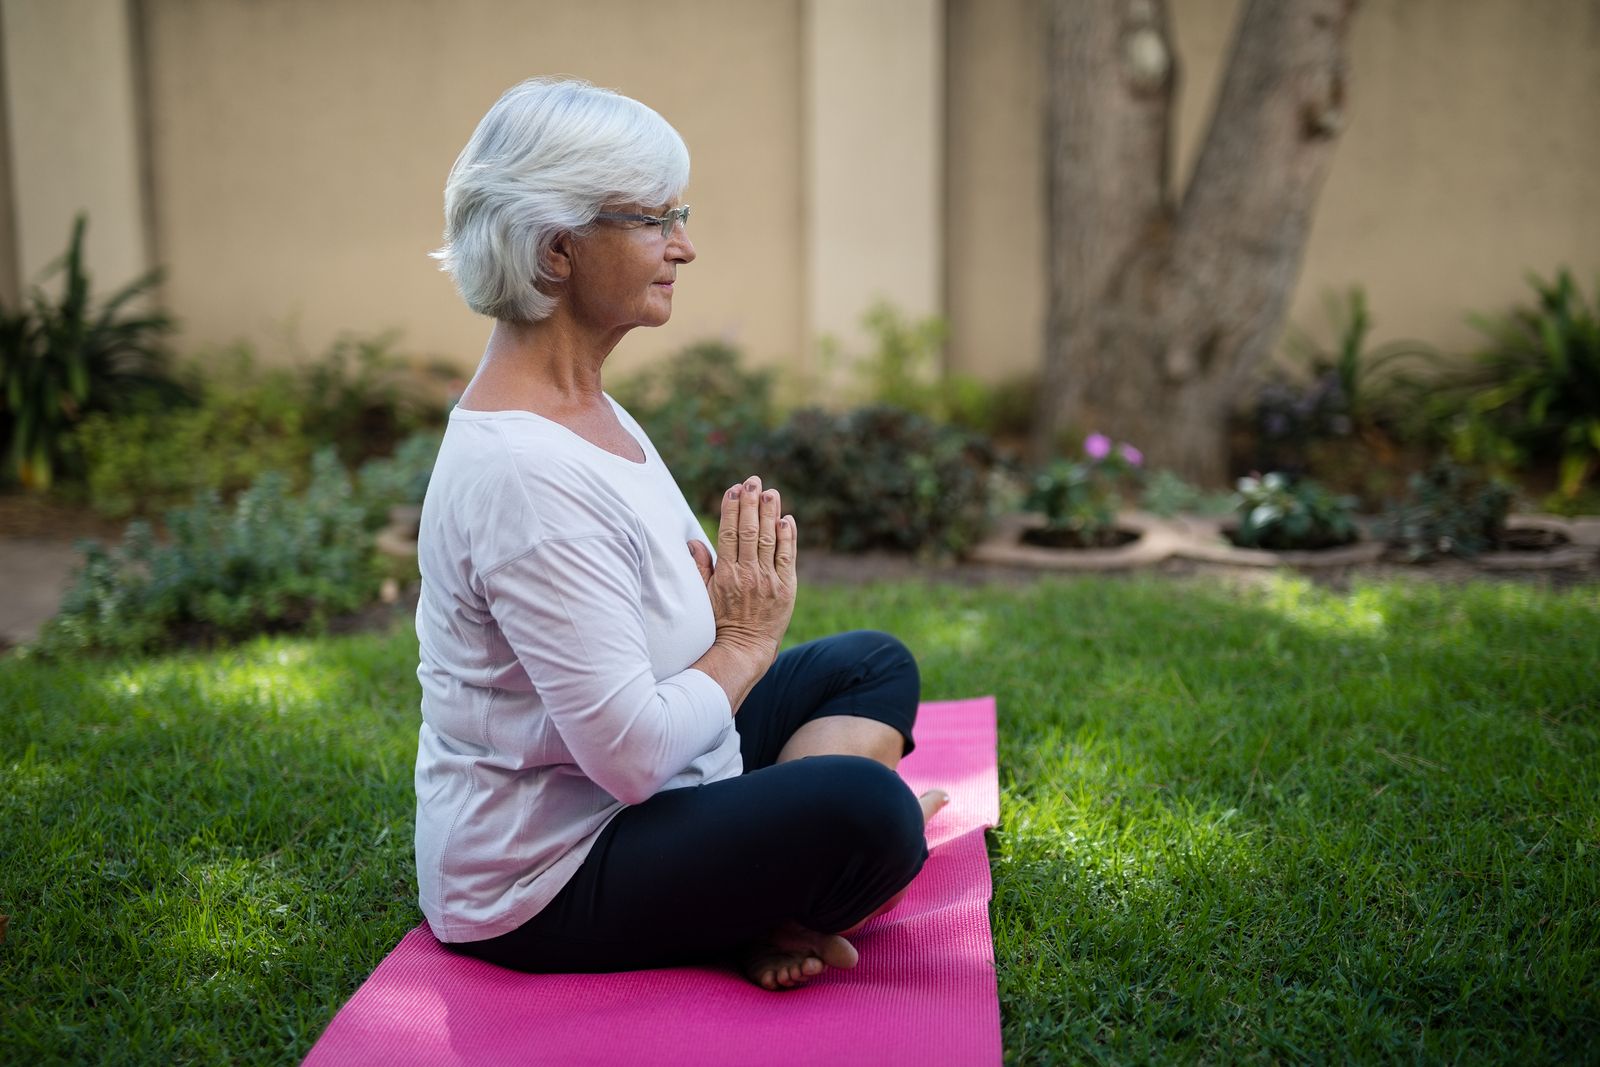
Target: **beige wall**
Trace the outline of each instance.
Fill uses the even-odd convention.
[[[992,378],[1036,367],[1043,342],[1045,278],[1042,0],[687,0],[668,9],[634,0],[0,0],[13,233],[0,229],[0,269],[9,253],[26,275],[61,250],[72,211],[89,206],[99,285],[108,289],[156,258],[170,271],[163,297],[182,322],[187,349],[252,338],[268,360],[321,349],[340,332],[403,328],[405,347],[471,365],[488,325],[466,311],[426,253],[440,241],[441,186],[450,163],[483,112],[503,88],[533,73],[572,73],[640,97],[679,126],[694,153],[692,230],[701,258],[686,270],[669,326],[629,336],[614,366],[623,371],[698,338],[727,337],[762,363],[805,366],[816,334],[846,331],[877,294],[951,320],[950,364]],[[1523,299],[1525,270],[1571,265],[1587,283],[1600,273],[1600,212],[1594,208],[1600,153],[1594,111],[1600,96],[1600,4],[1589,0],[1367,0],[1355,23],[1351,114],[1316,219],[1293,318],[1322,329],[1322,292],[1360,282],[1367,287],[1383,339],[1409,334],[1451,348],[1473,343],[1462,317]],[[1176,144],[1180,175],[1192,163],[1240,0],[1173,0],[1183,81]]]
[[[481,115],[505,87],[536,73],[582,76],[648,102],[677,126],[693,153],[692,228],[700,259],[684,271],[670,325],[632,334],[616,355],[619,369],[705,336],[727,337],[770,359],[794,356],[801,332],[800,14],[798,2],[709,0],[669,8],[636,0],[586,4],[400,0],[147,0],[155,182],[162,255],[171,270],[167,296],[193,345],[297,334],[304,349],[317,350],[341,330],[403,327],[406,347],[475,363],[488,323],[466,310],[427,254],[442,238],[442,182]]]
[[[10,255],[14,255],[17,279],[25,289],[64,253],[76,214],[88,212],[84,263],[98,290],[108,292],[142,274],[150,265],[146,233],[129,10],[122,0],[4,0],[0,5],[0,39],[4,44],[4,91],[11,213]]]
[[[949,0],[947,48],[947,220],[946,301],[950,326],[948,361],[952,368],[991,379],[1037,368],[1045,331],[1047,239],[1044,161],[1045,54],[1040,32],[1043,16],[1040,0]]]
[[[860,324],[864,305],[881,299],[916,317],[943,314],[943,168],[944,0],[806,0],[806,243],[808,341],[831,337],[847,355],[860,355],[870,347]]]
[[[1350,118],[1319,205],[1291,318],[1327,338],[1324,293],[1364,285],[1377,323],[1374,341],[1410,336],[1453,350],[1472,347],[1477,335],[1463,322],[1466,313],[1498,310],[1526,297],[1525,273],[1571,266],[1588,286],[1600,273],[1600,119],[1600,4],[1545,0],[1367,0],[1354,22]],[[950,0],[950,256],[947,267],[953,365],[986,374],[1022,371],[1038,365],[1044,320],[1045,189],[1041,172],[1044,72],[1038,0]],[[1178,0],[1171,5],[1181,67],[1175,172],[1186,179],[1209,116],[1239,0]]]

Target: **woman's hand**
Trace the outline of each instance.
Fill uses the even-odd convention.
[[[771,664],[791,618],[797,586],[795,566],[797,533],[793,516],[781,515],[781,501],[777,490],[763,490],[760,479],[754,476],[724,494],[717,542],[718,558],[714,566],[703,544],[690,541],[690,550],[706,584],[716,623],[716,637],[713,647],[698,665],[723,685],[735,710],[749,689]]]

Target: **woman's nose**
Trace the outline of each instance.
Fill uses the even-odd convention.
[[[680,222],[674,227],[667,251],[667,258],[673,262],[688,263],[695,259],[697,254],[693,243],[686,230],[686,223]]]

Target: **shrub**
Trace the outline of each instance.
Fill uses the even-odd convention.
[[[1495,546],[1504,536],[1513,495],[1510,487],[1445,459],[1410,478],[1408,498],[1386,516],[1379,530],[1391,546],[1401,550],[1412,563],[1447,556],[1472,557]]]
[[[908,319],[889,303],[880,301],[868,309],[861,322],[872,341],[872,351],[850,360],[859,382],[859,397],[865,404],[902,408],[934,421],[952,423],[985,435],[1025,438],[1032,426],[1037,398],[1037,375],[1022,375],[992,384],[964,374],[943,370],[940,366],[941,351],[948,334],[946,323],[938,317]],[[839,359],[838,347],[829,341],[823,352],[825,363]]]
[[[168,403],[183,400],[184,391],[167,372],[168,354],[163,338],[174,328],[171,319],[158,311],[132,311],[132,305],[156,285],[160,272],[149,272],[96,305],[83,263],[83,243],[87,220],[81,214],[75,219],[68,249],[46,277],[63,274],[62,294],[57,299],[34,287],[25,306],[13,310],[0,305],[0,434],[4,441],[5,476],[16,478],[27,488],[47,489],[70,454],[69,432],[83,418],[95,412],[127,411],[153,400]]]
[[[717,342],[707,342],[689,347],[671,359],[621,384],[613,393],[645,429],[693,508],[702,515],[720,514],[720,498],[728,487],[756,472],[760,441],[774,421],[771,373],[743,369],[737,348]]]
[[[390,509],[397,506],[422,505],[442,439],[440,432],[420,432],[400,442],[393,455],[370,460],[361,467],[357,475],[359,494],[371,522],[381,521]]]
[[[1293,326],[1286,332],[1285,349],[1292,362],[1304,368],[1305,378],[1291,379],[1280,374],[1269,379],[1259,389],[1253,414],[1253,428],[1257,436],[1257,463],[1272,469],[1302,471],[1317,464],[1316,445],[1358,438],[1387,451],[1391,441],[1419,428],[1413,426],[1421,382],[1395,365],[1405,361],[1437,362],[1437,352],[1417,342],[1399,341],[1368,347],[1373,324],[1363,289],[1353,286],[1343,297],[1331,293],[1327,298],[1328,317],[1336,338],[1332,349],[1323,347],[1306,332]]]
[[[75,435],[84,463],[89,502],[96,511],[113,518],[158,514],[209,489],[228,499],[268,471],[281,471],[295,481],[302,481],[315,445],[305,428],[298,391],[288,372],[257,374],[251,368],[249,350],[239,347],[229,350],[221,373],[199,389],[198,406],[162,411],[144,411],[119,416],[97,415],[85,420]]]
[[[1115,445],[1101,434],[1091,434],[1085,439],[1083,460],[1056,460],[1034,474],[1023,502],[1025,509],[1042,513],[1047,520],[1042,535],[1030,539],[1057,547],[1110,547],[1123,541],[1116,524],[1116,514],[1121,505],[1121,489],[1133,482],[1144,457],[1130,444]]]
[[[1146,473],[1139,503],[1143,510],[1164,518],[1170,518],[1184,512],[1206,515],[1224,515],[1234,511],[1235,501],[1232,493],[1209,492],[1193,485],[1174,472],[1167,470],[1156,470]]]
[[[166,516],[169,543],[157,543],[147,522],[132,522],[120,547],[108,550],[93,542],[85,547],[85,564],[58,614],[43,630],[39,649],[49,655],[85,651],[139,652],[177,644],[239,639],[254,633],[320,627],[333,615],[354,610],[369,601],[377,588],[371,538],[348,476],[330,449],[315,456],[310,484],[302,497],[291,495],[289,478],[277,471],[266,472],[227,509],[213,491]]]
[[[251,347],[239,343],[208,357],[206,379],[196,377],[198,402],[194,407],[99,416],[86,420],[75,436],[84,462],[89,501],[96,510],[113,518],[156,514],[211,489],[227,499],[270,469],[286,473],[296,487],[304,484],[310,457],[319,447],[334,447],[347,464],[388,453],[405,434],[440,419],[443,412],[420,401],[416,389],[402,382],[398,361],[388,353],[388,339],[363,340],[347,337],[336,342],[323,359],[301,368],[257,368]]]
[[[1357,539],[1353,498],[1337,496],[1310,479],[1291,480],[1280,471],[1260,477],[1245,477],[1238,482],[1238,525],[1232,539],[1240,546],[1275,550],[1321,549],[1346,544]]]
[[[1600,291],[1591,305],[1579,292],[1569,271],[1562,269],[1552,284],[1533,274],[1528,279],[1538,298],[1534,307],[1520,307],[1501,317],[1475,317],[1472,321],[1491,343],[1474,357],[1474,366],[1444,391],[1441,410],[1452,419],[1453,442],[1460,458],[1523,464],[1529,460],[1552,460],[1558,464],[1558,493],[1575,497],[1600,467]]]
[[[987,439],[959,428],[939,424],[902,409],[873,405],[838,414],[814,407],[797,411],[768,437],[762,456],[772,484],[783,492],[787,509],[796,514],[803,543],[850,552],[885,549],[931,555],[960,555],[980,541],[989,523],[996,456]]]
[[[298,371],[297,391],[301,401],[302,422],[317,444],[335,446],[342,461],[353,466],[369,458],[391,454],[403,439],[422,428],[439,425],[446,408],[428,400],[422,393],[406,359],[394,351],[398,335],[393,331],[373,336],[340,335],[321,356],[305,363]]]

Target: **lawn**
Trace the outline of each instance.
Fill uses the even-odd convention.
[[[993,693],[999,698],[1002,825],[992,836],[996,948],[1007,1060],[1015,1062],[1596,1062],[1600,1034],[1600,603],[1591,589],[1555,593],[1521,585],[1368,585],[1338,594],[1289,578],[1251,589],[1209,582],[1091,579],[979,590],[917,584],[804,589],[792,639],[865,624],[900,633],[920,656],[928,699]],[[417,918],[409,851],[415,730],[414,637],[395,635],[262,640],[228,651],[119,662],[0,661],[7,748],[0,760],[0,910],[12,916],[0,957],[0,1062],[297,1062],[337,1007]]]

